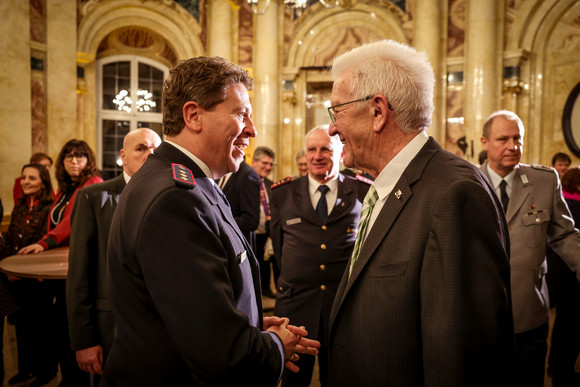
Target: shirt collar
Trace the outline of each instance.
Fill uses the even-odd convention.
[[[508,187],[509,188],[511,189],[515,177],[516,169],[518,168],[515,168],[503,178],[498,174],[490,167],[489,163],[488,161],[487,168],[488,174],[490,177],[491,182],[494,189],[498,189],[499,186],[502,180],[505,180]]]
[[[311,197],[317,192],[318,188],[322,184],[309,175],[308,174],[308,178],[309,192]],[[328,186],[330,192],[332,193],[336,192],[338,185],[338,174],[336,177],[329,181],[324,184],[324,185]]]
[[[419,152],[429,138],[425,131],[421,131],[384,167],[375,180],[373,184],[377,191],[380,200],[385,200],[386,198],[394,188],[404,171],[413,159]]]
[[[131,176],[126,173],[124,169],[123,172],[123,177],[126,184],[128,184],[130,179],[131,179]]]
[[[209,167],[195,155],[183,147],[171,141],[167,140],[165,140],[165,141],[178,149],[186,155],[195,162],[198,166],[213,183],[213,179],[211,171]]]

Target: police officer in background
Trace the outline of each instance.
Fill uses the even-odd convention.
[[[287,316],[297,324],[307,326],[310,337],[321,342],[319,361],[321,386],[327,386],[327,358],[326,343],[330,313],[336,291],[351,254],[356,237],[362,202],[370,185],[339,173],[342,144],[337,136],[329,136],[328,125],[315,128],[308,132],[305,140],[308,175],[296,179],[286,178],[273,185],[273,193],[271,203],[271,234],[274,251],[280,270],[276,300],[275,313]],[[284,372],[282,386],[309,386],[311,379],[315,357],[310,355],[301,355],[297,363],[300,369],[299,373]]]

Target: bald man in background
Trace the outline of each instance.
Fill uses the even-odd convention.
[[[120,194],[131,177],[142,165],[161,142],[159,135],[151,129],[143,128],[129,132],[125,137],[120,154],[123,164],[123,173],[113,179],[81,189],[77,195],[71,218],[71,237],[69,257],[69,268],[67,280],[67,305],[72,349],[76,351],[76,359],[79,366],[83,371],[93,374],[100,375],[113,340],[114,324],[108,297],[108,280],[107,247],[109,231],[112,219]],[[98,378],[95,378],[93,385],[98,385]]]

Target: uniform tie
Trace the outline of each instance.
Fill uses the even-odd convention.
[[[329,190],[329,187],[325,185],[320,185],[317,189],[321,192],[321,196],[316,207],[316,211],[320,219],[323,223],[325,223],[328,216],[328,210],[326,198],[326,194]]]
[[[362,206],[359,225],[359,229],[355,243],[350,263],[349,270],[349,280],[355,263],[358,258],[362,245],[366,236],[371,213],[378,199],[378,194],[375,187],[371,185],[364,199]]]
[[[507,184],[505,180],[502,179],[502,180],[499,186],[500,188],[501,200],[504,211],[504,213],[507,213],[507,210],[509,201],[509,197],[507,193],[506,188]]]
[[[229,203],[225,195],[221,189],[219,188],[217,184],[214,184],[214,187],[218,194],[220,195],[227,207],[230,211],[231,213],[231,208]]]

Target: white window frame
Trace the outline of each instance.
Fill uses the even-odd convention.
[[[96,126],[97,132],[96,137],[96,149],[97,167],[102,170],[103,156],[103,120],[129,121],[130,125],[130,131],[137,129],[138,122],[149,122],[162,123],[162,113],[152,112],[138,112],[136,108],[136,98],[138,87],[138,66],[140,62],[156,68],[163,72],[164,80],[168,78],[169,68],[161,63],[145,57],[133,55],[114,55],[96,61],[96,101],[97,105],[96,120]],[[133,105],[130,114],[124,111],[103,109],[103,95],[102,84],[103,66],[116,62],[130,62],[130,95],[133,101]]]

